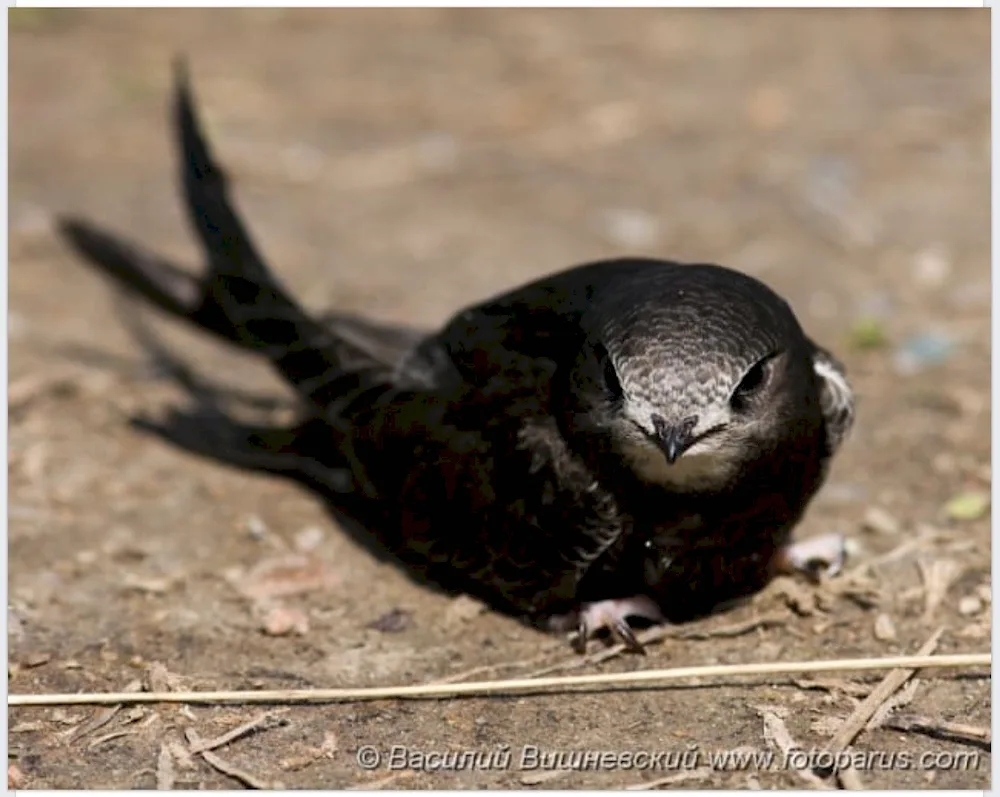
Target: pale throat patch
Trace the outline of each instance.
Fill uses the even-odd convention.
[[[673,465],[669,464],[663,452],[652,443],[631,441],[624,446],[622,454],[631,468],[641,479],[652,484],[658,484],[679,491],[691,491],[718,487],[730,480],[735,464],[724,450],[705,452],[689,452],[682,455]]]

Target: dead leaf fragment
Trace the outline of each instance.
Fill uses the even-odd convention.
[[[167,670],[166,666],[159,662],[151,662],[148,666],[145,679],[146,691],[159,693],[183,690],[186,686],[186,679]]]
[[[302,554],[290,554],[262,560],[237,582],[236,587],[247,598],[256,601],[272,598],[293,596],[309,592],[330,589],[340,581],[336,573],[325,561]]]
[[[983,517],[989,508],[990,500],[989,494],[984,491],[968,491],[955,496],[946,503],[944,509],[945,513],[950,519],[960,521],[972,521]]]
[[[7,781],[9,790],[17,790],[24,789],[28,779],[16,764],[12,763],[8,765],[8,772]]]
[[[920,558],[918,564],[924,588],[924,609],[923,618],[925,622],[932,619],[946,596],[949,589],[958,579],[963,571],[959,563],[954,560],[944,559],[936,559],[930,562],[926,559]]]
[[[862,522],[862,527],[867,531],[884,534],[895,534],[899,532],[900,528],[899,521],[887,511],[879,507],[868,507]]]

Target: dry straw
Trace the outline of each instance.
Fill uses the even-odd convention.
[[[174,692],[142,692],[12,695],[8,697],[8,706],[32,706],[167,703],[241,703],[274,704],[363,701],[385,699],[422,699],[538,692],[559,692],[580,687],[625,687],[688,679],[778,675],[823,672],[872,670],[989,667],[992,661],[989,653],[896,656],[892,657],[680,667],[621,673],[608,673],[454,683],[438,683],[383,687],[279,690]]]

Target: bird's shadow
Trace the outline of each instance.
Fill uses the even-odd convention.
[[[323,462],[323,440],[329,437],[318,433],[315,452],[301,445],[310,439],[309,426],[322,433],[324,422],[315,418],[292,430],[287,427],[247,424],[234,418],[230,408],[264,412],[297,406],[289,400],[219,384],[205,377],[173,351],[154,331],[144,311],[127,294],[117,291],[114,306],[116,314],[146,357],[145,367],[131,368],[119,357],[74,343],[63,349],[67,355],[96,367],[139,374],[148,379],[165,379],[184,391],[187,406],[174,406],[156,418],[139,412],[128,419],[131,426],[192,454],[248,472],[272,474],[296,483],[318,498],[331,518],[354,542],[378,560],[396,565],[415,584],[451,596],[469,589],[447,580],[446,575],[435,573],[433,577],[417,562],[408,560],[404,551],[394,551],[385,544],[386,535],[378,533],[380,507],[375,501],[350,489],[348,474]],[[281,444],[281,438],[296,439],[295,453],[275,453],[272,446]],[[478,596],[491,605],[486,596]],[[503,606],[492,607],[505,612]]]

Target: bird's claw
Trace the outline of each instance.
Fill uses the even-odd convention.
[[[641,595],[630,598],[606,600],[584,604],[576,615],[576,635],[572,642],[574,651],[581,654],[585,652],[589,638],[602,629],[607,629],[615,639],[623,645],[628,652],[645,654],[645,649],[626,620],[629,616],[641,617],[657,623],[665,622],[662,612],[652,599]]]
[[[778,573],[787,574],[804,574],[814,578],[821,573],[826,576],[833,577],[840,573],[846,560],[846,540],[841,534],[830,533],[788,544],[779,552],[776,564]]]

